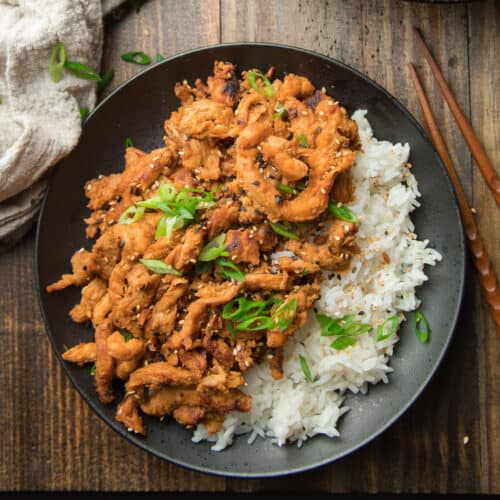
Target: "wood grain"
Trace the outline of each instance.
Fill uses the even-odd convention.
[[[33,231],[14,249],[0,256],[0,352],[4,363],[0,371],[0,422],[3,434],[0,444],[0,490],[143,490],[178,491],[405,492],[457,492],[500,493],[500,429],[498,375],[498,343],[474,277],[470,274],[459,328],[438,373],[415,405],[382,436],[352,455],[336,463],[305,474],[273,480],[229,480],[192,472],[152,457],[123,440],[94,415],[68,381],[52,353],[37,305],[33,267],[34,239]],[[500,221],[496,207],[480,174],[476,172],[465,144],[412,40],[411,26],[419,26],[462,107],[482,141],[494,165],[500,165],[500,73],[497,62],[500,45],[500,4],[494,0],[451,5],[434,5],[395,0],[228,0],[194,1],[152,0],[145,2],[139,13],[129,12],[119,20],[107,19],[102,69],[115,67],[115,78],[107,92],[143,68],[119,60],[122,53],[133,49],[166,56],[194,47],[235,40],[273,41],[304,47],[338,58],[369,75],[404,103],[418,119],[422,119],[405,67],[410,60],[416,64],[471,205],[478,209],[477,221],[496,270],[500,269]]]

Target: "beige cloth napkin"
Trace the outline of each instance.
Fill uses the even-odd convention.
[[[53,82],[48,71],[48,60],[51,49],[60,41],[64,42],[68,59],[82,62],[99,71],[101,56],[103,32],[102,15],[120,4],[119,0],[23,0],[0,0],[0,137],[0,245],[7,245],[24,234],[29,228],[38,210],[46,184],[44,176],[51,167],[69,153],[77,144],[81,131],[80,107],[94,108],[96,98],[96,82],[80,79],[64,71],[58,84]]]

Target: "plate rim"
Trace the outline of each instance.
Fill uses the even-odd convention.
[[[96,105],[82,125],[82,129],[90,123],[95,114],[110,100],[124,88],[158,66],[163,65],[192,54],[222,48],[238,48],[265,47],[290,50],[333,63],[354,74],[384,94],[416,128],[426,143],[431,147],[437,162],[444,173],[450,190],[453,195],[453,207],[459,222],[461,247],[464,265],[461,267],[458,300],[450,324],[449,333],[432,367],[423,381],[407,403],[403,406],[374,433],[340,453],[336,457],[317,460],[307,465],[273,471],[253,472],[233,472],[190,463],[174,457],[167,457],[149,446],[136,435],[129,432],[116,421],[110,421],[99,406],[93,402],[80,387],[59,353],[54,336],[50,328],[44,305],[39,273],[40,235],[45,206],[53,184],[52,180],[65,156],[53,167],[41,205],[37,221],[35,240],[34,265],[37,297],[46,332],[54,352],[72,386],[104,423],[130,443],[159,458],[194,471],[221,477],[253,479],[281,477],[306,472],[337,461],[359,450],[388,430],[416,401],[427,387],[442,363],[456,330],[459,317],[463,307],[466,279],[468,268],[467,252],[464,228],[455,191],[443,162],[426,131],[406,107],[387,90],[367,75],[338,59],[308,49],[286,44],[266,42],[227,42],[198,47],[177,53],[144,69],[123,82]]]

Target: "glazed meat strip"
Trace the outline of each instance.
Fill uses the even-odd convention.
[[[288,341],[305,322],[319,294],[324,272],[347,270],[352,255],[359,251],[355,241],[359,223],[334,217],[331,205],[347,204],[356,196],[350,171],[360,144],[356,125],[337,101],[302,75],[287,74],[283,80],[274,77],[274,67],[264,72],[257,68],[241,72],[230,62],[215,61],[213,73],[206,81],[177,82],[174,91],[181,105],[164,121],[164,146],[148,152],[131,146],[125,149],[123,170],[89,180],[84,187],[90,213],[84,220],[90,248],[77,250],[71,260],[71,271],[47,287],[50,293],[72,286],[81,287],[81,299],[70,311],[71,318],[94,329],[94,342],[75,340],[75,345],[62,354],[65,361],[78,364],[95,363],[95,388],[103,404],[115,400],[114,387],[124,386],[124,396],[117,406],[116,419],[130,431],[145,435],[146,429],[141,415],[170,416],[187,427],[203,424],[210,434],[219,431],[228,413],[250,411],[253,398],[245,392],[245,374],[256,365],[266,361],[274,379],[285,377],[282,367]]]

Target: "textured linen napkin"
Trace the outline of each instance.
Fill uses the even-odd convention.
[[[64,42],[68,59],[84,63],[99,72],[101,58],[103,31],[102,16],[121,2],[120,0],[20,0],[0,0],[0,242],[0,246],[7,246],[22,236],[30,227],[32,221],[38,210],[46,184],[44,177],[48,169],[69,153],[77,144],[81,131],[80,107],[94,108],[96,98],[96,82],[80,79],[63,70],[59,83],[52,82],[48,69],[48,59],[51,51],[58,42]]]

